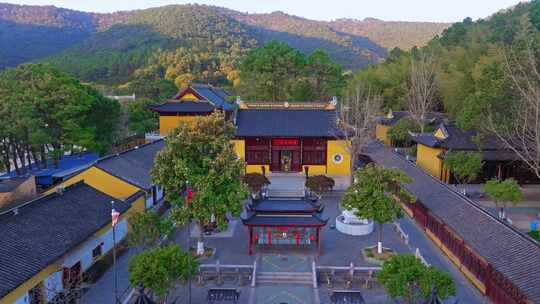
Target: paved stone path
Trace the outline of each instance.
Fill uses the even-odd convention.
[[[459,303],[476,304],[488,303],[486,299],[475,289],[459,271],[426,236],[410,218],[403,218],[399,222],[410,238],[410,246],[403,243],[390,225],[385,225],[383,244],[400,252],[413,252],[418,247],[428,263],[450,272],[457,284],[457,296]],[[360,237],[347,236],[330,227],[334,222],[335,218],[340,212],[338,204],[341,198],[340,193],[334,193],[323,200],[326,206],[324,214],[330,219],[327,227],[322,230],[322,237],[321,256],[316,258],[317,265],[334,266],[348,266],[351,262],[359,266],[374,266],[364,261],[360,254],[360,248],[375,244],[377,239],[377,229],[370,236]],[[255,289],[257,297],[249,297],[253,293],[251,287],[247,286],[242,287],[225,285],[219,287],[231,287],[241,289],[240,304],[256,304],[260,303],[269,304],[281,302],[265,302],[270,296],[279,294],[274,300],[286,303],[316,303],[308,301],[317,301],[312,288],[308,286],[291,285],[285,287],[273,284],[269,286],[259,286]],[[221,264],[252,264],[257,257],[247,255],[247,229],[240,224],[235,226],[230,237],[207,238],[205,242],[207,246],[217,248],[216,256],[202,261],[202,263],[214,263],[218,258]],[[89,304],[114,304],[113,289],[113,272],[111,267],[83,296],[82,303]],[[123,291],[129,287],[127,267],[132,250],[118,258],[119,290]],[[363,292],[367,303],[395,303],[379,290],[364,290]],[[192,294],[192,304],[205,303],[206,291],[213,286],[208,285],[200,287],[193,283]],[[187,233],[185,227],[180,227],[173,238],[181,247],[185,248]],[[286,262],[282,262],[273,257],[266,260],[271,263],[262,264],[263,269],[271,269],[277,265],[277,269],[288,267]],[[178,303],[186,303],[186,287],[179,285],[172,298],[180,297]],[[323,303],[329,303],[328,291],[321,283],[317,295]],[[307,269],[305,264],[300,263],[298,259],[289,255],[288,262],[298,262],[292,269]]]

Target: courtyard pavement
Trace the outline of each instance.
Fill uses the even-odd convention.
[[[321,255],[317,258],[315,251],[295,253],[299,256],[307,256],[306,260],[298,259],[292,270],[297,271],[304,271],[310,267],[311,258],[315,259],[318,266],[348,266],[351,262],[358,266],[374,266],[361,257],[361,248],[377,244],[377,224],[375,231],[368,236],[358,237],[345,235],[332,228],[335,223],[335,217],[341,213],[338,206],[341,196],[340,192],[335,192],[323,199],[325,206],[324,216],[330,219],[327,226],[322,230],[321,239]],[[486,299],[476,290],[458,270],[426,236],[410,218],[403,218],[398,221],[409,236],[410,241],[408,246],[401,240],[391,225],[384,225],[384,233],[383,246],[392,248],[401,253],[413,253],[418,247],[428,263],[451,273],[456,283],[458,303],[488,303]],[[249,286],[238,286],[227,284],[220,286],[238,288],[241,292],[240,303],[253,304],[273,304],[286,303],[290,304],[319,303],[329,303],[329,292],[321,282],[319,289],[314,291],[310,286],[292,285],[260,284],[254,290]],[[278,255],[283,252],[256,252],[251,256],[247,254],[248,246],[247,242],[248,234],[247,230],[240,222],[221,237],[211,237],[205,239],[205,245],[218,249],[214,257],[201,260],[201,264],[211,264],[218,260],[223,264],[236,264],[245,265],[252,264],[258,258],[266,256],[266,263],[257,264],[267,271],[278,265],[273,255]],[[113,272],[110,268],[83,296],[82,303],[95,304],[114,304],[113,289]],[[134,252],[130,251],[118,258],[119,290],[123,291],[129,288],[127,267],[129,258]],[[376,288],[371,290],[362,290],[366,303],[396,303],[385,295],[382,290]],[[192,283],[192,303],[206,303],[206,295],[208,288],[216,287],[209,284],[202,286]],[[186,227],[180,227],[172,239],[185,249],[187,233]],[[186,303],[186,286],[178,286],[171,299],[179,298],[175,303]],[[191,241],[193,245],[196,240],[192,237]],[[289,257],[289,262],[297,259]]]

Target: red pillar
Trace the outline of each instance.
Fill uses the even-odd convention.
[[[252,241],[253,235],[252,228],[250,225],[249,229],[249,233],[248,250],[248,254],[251,255],[252,255]]]

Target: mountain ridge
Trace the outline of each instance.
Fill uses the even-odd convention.
[[[401,40],[393,43],[389,37],[377,42],[378,36],[357,34],[366,31],[355,29],[359,21],[344,27],[337,27],[333,22],[313,20],[281,12],[266,14],[249,14],[221,7],[195,4],[189,5],[171,5],[147,9],[109,13],[89,13],[52,6],[35,6],[0,3],[0,44],[12,47],[0,49],[0,69],[20,64],[25,62],[46,60],[55,64],[86,81],[94,81],[103,77],[108,81],[125,81],[136,71],[156,62],[156,53],[160,53],[160,69],[169,69],[164,63],[178,67],[178,62],[170,60],[180,52],[184,60],[189,49],[196,58],[203,52],[206,59],[220,53],[220,59],[211,59],[208,64],[217,66],[213,68],[203,67],[177,68],[191,71],[179,73],[189,78],[192,71],[208,70],[212,74],[226,59],[227,73],[231,75],[235,60],[247,49],[261,45],[271,40],[280,40],[308,54],[319,47],[327,52],[333,60],[352,70],[358,70],[370,64],[381,62],[388,55],[388,49],[394,46],[406,46],[402,41],[409,32],[399,34]],[[444,26],[436,26],[434,30],[429,29],[433,24],[427,23],[415,28],[422,39],[413,40],[425,43],[439,33]],[[384,21],[377,21],[371,28],[388,24]]]

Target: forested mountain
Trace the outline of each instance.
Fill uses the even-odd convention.
[[[8,66],[15,66],[21,63],[55,54],[89,37],[97,31],[105,29],[116,23],[123,21],[130,13],[122,12],[111,14],[98,14],[82,12],[48,6],[39,6],[17,5],[0,3],[0,47],[0,70]]]
[[[352,35],[365,36],[379,45],[388,49],[398,47],[405,50],[408,50],[415,46],[424,46],[434,37],[440,34],[452,24],[447,23],[425,22],[413,22],[387,21],[371,18],[367,18],[363,20],[349,19],[339,19],[328,23],[329,27],[336,31],[347,33]]]
[[[429,42],[427,46],[410,52],[394,51],[383,64],[373,66],[358,73],[351,87],[361,84],[371,88],[382,95],[385,108],[396,110],[407,109],[410,97],[411,61],[418,63],[420,57],[430,57],[434,73],[435,95],[436,105],[434,110],[444,111],[464,129],[473,127],[481,129],[487,126],[488,117],[494,117],[494,121],[501,124],[513,115],[512,111],[521,103],[523,98],[520,94],[530,89],[519,88],[522,84],[536,85],[540,54],[540,1],[535,1],[521,3],[513,7],[499,12],[485,19],[473,21],[469,18],[446,29],[443,34]]]
[[[310,20],[278,12],[270,14],[246,14],[218,7],[197,5],[176,5],[137,11],[120,12],[112,14],[98,14],[81,12],[49,6],[23,6],[0,3],[0,45],[9,47],[0,47],[0,69],[53,55],[51,62],[58,63],[59,67],[87,81],[99,80],[105,83],[118,83],[126,80],[136,72],[148,75],[157,72],[163,75],[168,74],[169,78],[181,82],[195,77],[212,80],[216,77],[234,82],[236,72],[232,68],[237,58],[248,49],[273,40],[283,41],[307,54],[318,48],[325,50],[333,59],[348,69],[359,69],[370,63],[378,62],[387,56],[386,46],[402,45],[397,43],[387,43],[383,46],[362,34],[350,30],[346,33],[340,29],[335,29],[332,23]],[[439,24],[419,24],[423,30],[415,31],[411,41],[426,41],[439,32]],[[399,37],[408,35],[400,32]]]

